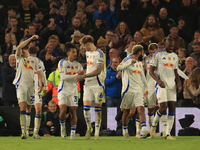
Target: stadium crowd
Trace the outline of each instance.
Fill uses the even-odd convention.
[[[38,39],[32,40],[29,44],[29,48],[33,47],[37,47],[37,57],[43,61],[46,72],[47,83],[48,89],[48,93],[42,93],[43,99],[43,105],[47,106],[49,101],[52,100],[58,105],[58,86],[60,79],[58,68],[58,62],[67,56],[65,45],[66,42],[74,43],[78,51],[77,56],[77,60],[85,70],[87,64],[86,59],[86,47],[82,46],[78,41],[85,35],[90,35],[94,38],[94,42],[97,48],[101,49],[104,53],[106,57],[106,63],[107,73],[105,83],[106,102],[103,106],[112,107],[119,107],[121,102],[122,78],[122,73],[116,70],[121,61],[132,52],[132,48],[137,44],[142,45],[146,56],[149,56],[148,46],[152,43],[158,43],[158,50],[165,48],[165,40],[169,37],[175,41],[173,52],[178,55],[178,62],[179,68],[188,76],[192,73],[195,68],[200,67],[200,1],[196,0],[103,0],[8,0],[0,0],[0,69],[0,94],[3,106],[18,106],[15,87],[12,83],[15,77],[16,71],[16,65],[15,52],[20,42],[28,39],[34,35],[39,35]],[[199,105],[193,103],[192,99],[186,88],[183,88],[181,92],[177,93],[177,98],[176,107],[199,107]],[[78,106],[83,106],[83,89],[84,81],[80,81],[78,85],[79,94],[78,97],[79,99]],[[199,81],[199,76],[192,75],[190,80],[195,79]],[[181,78],[182,85],[184,85],[184,79]]]

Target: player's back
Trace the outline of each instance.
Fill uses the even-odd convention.
[[[25,58],[21,56],[16,56],[17,70],[17,72],[15,78],[13,82],[13,84],[18,85],[20,85],[28,87],[33,87],[34,75],[34,73],[38,71],[38,61],[37,57],[35,57],[31,55],[27,58]]]
[[[97,76],[86,78],[85,82],[91,82],[89,83],[96,85],[94,84],[104,85],[104,83],[106,76],[106,61],[105,54],[99,49],[96,50],[92,52],[86,52],[87,64],[87,69],[86,73],[90,73],[97,69],[98,62],[99,63],[103,63],[103,68],[100,74]]]

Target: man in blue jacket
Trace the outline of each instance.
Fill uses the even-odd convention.
[[[99,0],[99,10],[95,11],[93,15],[93,20],[94,22],[97,17],[102,18],[102,19],[104,23],[105,24],[107,25],[114,31],[117,25],[117,23],[114,11],[111,11],[108,7],[108,1],[106,0]]]
[[[119,64],[120,64],[121,60],[121,58],[120,57],[116,57],[112,59],[112,64],[110,69],[108,71],[107,69],[107,74],[105,82],[106,90],[106,94],[107,98],[106,103],[107,107],[119,107],[121,102],[121,97],[122,81],[122,73],[120,70],[119,73],[116,69]]]

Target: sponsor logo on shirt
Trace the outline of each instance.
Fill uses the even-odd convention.
[[[68,71],[67,75],[72,75],[77,74],[73,71],[69,72]]]
[[[175,66],[171,63],[169,62],[163,65],[167,67],[169,68]]]
[[[33,68],[29,65],[30,61],[27,61],[27,64],[24,64],[24,65],[28,71],[29,69],[33,70]]]
[[[90,66],[91,65],[95,65],[90,61],[91,60],[87,61],[87,65]]]
[[[140,72],[137,68],[136,70],[135,70],[131,72],[136,74],[136,75],[140,74]]]

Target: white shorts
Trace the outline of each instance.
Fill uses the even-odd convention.
[[[16,88],[18,103],[22,102],[26,102],[28,106],[29,105],[34,105],[34,95],[33,97],[34,93],[33,95],[35,89],[32,87],[28,87],[17,85],[16,84]]]
[[[35,94],[34,94],[33,98],[34,96],[34,105],[38,103],[42,103],[42,95],[39,93]]]
[[[167,101],[172,101],[176,102],[177,98],[176,97],[176,88],[174,85],[174,89],[170,89],[162,88],[159,86],[158,87],[157,95],[158,103],[169,102]]]
[[[63,94],[64,93],[59,93],[58,96],[58,105],[66,105],[68,101],[68,105],[69,107],[72,106],[76,106],[77,108],[78,104],[78,96]]]
[[[147,107],[150,108],[155,108],[157,98],[156,95],[155,90],[150,90],[148,91],[147,102]]]
[[[141,92],[133,93],[129,92],[125,94],[122,100],[120,108],[126,109],[130,109],[133,108],[134,104],[136,106],[134,107],[143,106],[144,106],[144,102],[143,93]]]
[[[84,88],[83,101],[91,101],[91,102],[93,101],[98,104],[103,104],[101,103],[105,101],[105,96],[104,91],[102,86],[97,86],[99,85],[95,86],[92,86],[84,85]]]

